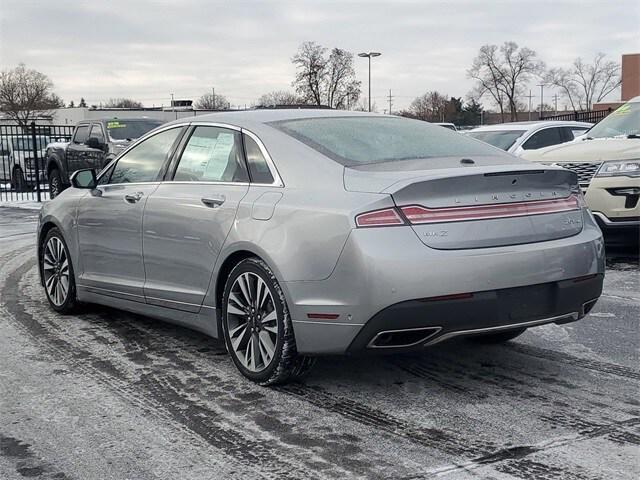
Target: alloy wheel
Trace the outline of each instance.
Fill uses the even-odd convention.
[[[234,354],[246,369],[252,372],[260,372],[270,365],[275,355],[278,338],[278,328],[277,313],[272,293],[269,287],[260,276],[252,272],[245,272],[236,278],[229,293],[226,308],[226,319],[230,343]]]
[[[49,189],[50,194],[50,198],[55,198],[60,192],[60,180],[58,176],[57,175],[53,175],[50,182]]]
[[[64,245],[58,237],[53,236],[46,242],[43,258],[43,270],[45,286],[49,299],[55,306],[59,307],[63,305],[67,299],[69,292],[69,263]]]

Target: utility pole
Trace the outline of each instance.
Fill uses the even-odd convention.
[[[557,109],[558,101],[558,93],[554,94],[554,105],[555,115],[559,114],[558,113],[558,107]]]
[[[533,97],[532,92],[530,89],[528,97],[528,120],[531,121],[531,115],[532,99],[534,96]]]
[[[389,115],[393,114],[392,113],[392,101],[393,97],[392,95],[392,91],[393,90],[389,89],[388,102],[389,100]]]
[[[216,110],[216,104],[215,89],[216,88],[212,87],[212,98],[213,110]]]
[[[544,84],[539,84],[541,93],[540,107],[539,120],[541,120],[543,115],[543,107],[544,103],[543,102],[543,94]]]
[[[175,118],[177,121],[177,111],[175,109],[174,97],[174,93],[171,93],[171,100],[172,110],[173,110],[175,114]]]

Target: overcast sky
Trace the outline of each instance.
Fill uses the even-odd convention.
[[[170,103],[170,92],[178,98],[196,98],[214,87],[234,104],[243,106],[256,100],[263,93],[278,89],[290,89],[295,70],[290,60],[302,41],[313,40],[327,47],[340,47],[356,53],[360,51],[380,51],[383,55],[373,61],[373,98],[380,110],[387,107],[386,95],[391,88],[395,97],[393,109],[406,107],[414,97],[431,89],[453,96],[466,96],[472,85],[465,73],[481,45],[511,40],[535,50],[549,66],[566,66],[576,57],[592,58],[599,50],[618,62],[622,53],[640,52],[640,0],[598,0],[552,1],[530,0],[338,2],[318,1],[238,1],[175,0],[165,1],[115,0],[101,1],[31,0],[0,0],[0,69],[11,68],[21,62],[50,76],[57,92],[66,102],[84,97],[89,105],[114,97],[132,97],[149,106]],[[366,95],[367,84],[367,59],[356,58],[356,69]]]

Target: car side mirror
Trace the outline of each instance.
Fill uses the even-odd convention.
[[[102,143],[98,138],[94,137],[91,137],[87,140],[86,144],[89,148],[100,149],[104,148]]]
[[[95,189],[97,185],[96,172],[94,169],[83,169],[74,172],[70,177],[71,183],[74,188],[85,189]]]

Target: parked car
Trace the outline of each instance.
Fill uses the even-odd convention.
[[[468,132],[467,135],[519,156],[529,150],[534,150],[571,141],[583,134],[592,127],[592,123],[569,121],[536,121],[534,122],[516,122],[478,127]]]
[[[45,157],[45,147],[49,141],[49,137],[40,135],[36,137],[36,152],[34,154],[34,146],[32,136],[28,134],[22,135],[9,135],[0,137],[0,176],[3,181],[9,181],[12,190],[20,192],[27,190],[35,185],[36,181],[35,161],[33,161],[37,152],[38,157],[39,175],[41,182],[45,179],[44,159]]]
[[[523,158],[533,161],[561,166],[577,173],[588,205],[604,232],[608,242],[612,244],[638,244],[640,234],[640,97],[635,97],[597,124],[576,142],[526,153]]]
[[[161,121],[145,118],[130,118],[124,119],[110,118],[103,119],[80,121],[76,126],[70,142],[58,142],[47,145],[46,154],[46,172],[49,184],[50,197],[53,198],[70,185],[70,176],[74,171],[87,168],[101,169],[127,147],[130,143],[163,123]]]
[[[436,125],[446,128],[447,128],[454,131],[457,131],[455,124],[448,122],[438,122],[436,123],[433,124]]]
[[[82,169],[72,176],[73,187],[42,207],[38,229],[38,256],[43,285],[52,309],[66,314],[79,302],[95,302],[175,322],[224,339],[234,364],[247,378],[264,385],[287,381],[308,371],[316,355],[411,351],[459,336],[475,336],[483,341],[507,341],[536,325],[572,322],[585,316],[601,294],[604,270],[602,233],[584,205],[576,174],[562,168],[533,165],[492,147],[422,121],[373,114],[327,110],[260,110],[211,114],[172,122],[143,137],[100,172]]]

